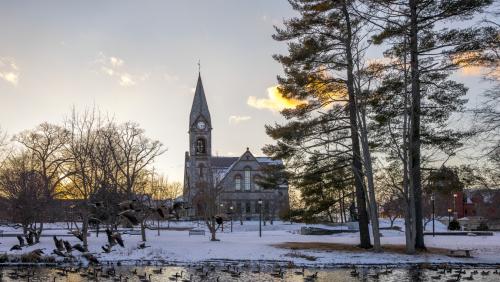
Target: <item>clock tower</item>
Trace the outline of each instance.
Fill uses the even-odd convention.
[[[190,215],[199,215],[199,210],[201,208],[196,206],[196,197],[199,196],[198,193],[203,185],[211,185],[212,177],[210,176],[211,142],[211,136],[212,126],[210,114],[203,87],[201,75],[199,74],[191,109],[189,121],[189,150],[186,154],[186,162],[184,185],[184,194],[185,200],[192,204],[189,211]]]

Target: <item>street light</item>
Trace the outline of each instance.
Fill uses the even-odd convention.
[[[262,237],[262,200],[260,199],[258,200],[259,210],[259,237]]]
[[[448,211],[449,223],[451,222],[451,215],[452,209],[450,208],[448,208]]]
[[[233,216],[232,218],[233,212],[233,208],[235,207],[231,206],[230,207],[230,213],[231,227],[231,232],[233,232]]]
[[[434,194],[431,195],[432,209],[432,225],[433,237],[435,237],[435,198]]]
[[[223,208],[223,207],[224,206],[222,202],[220,205],[220,211],[221,215],[222,217]],[[222,227],[221,232],[224,232],[224,228],[223,230],[224,226],[224,221],[223,216],[222,219]]]
[[[459,217],[457,216],[456,205],[456,200],[458,195],[455,192],[453,195],[454,200],[453,203],[453,208],[454,218]]]

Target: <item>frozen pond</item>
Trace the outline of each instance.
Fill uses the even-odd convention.
[[[463,281],[472,276],[474,281],[500,281],[499,267],[486,268],[456,267],[450,270],[438,269],[422,269],[418,267],[395,268],[377,267],[358,267],[354,272],[352,268],[315,269],[305,269],[304,275],[301,268],[281,268],[269,266],[264,267],[222,266],[200,266],[191,267],[157,266],[143,266],[133,267],[129,266],[113,267],[108,266],[83,268],[30,267],[0,267],[0,281],[142,281],[453,281]]]

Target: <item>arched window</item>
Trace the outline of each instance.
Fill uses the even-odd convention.
[[[235,190],[241,190],[241,176],[237,175],[236,175],[234,179],[235,183]]]
[[[206,146],[205,139],[201,138],[199,138],[198,140],[197,138],[196,147],[196,152],[198,153],[205,154],[206,152]]]
[[[245,190],[248,191],[252,188],[250,188],[251,183],[250,179],[251,175],[251,171],[249,167],[245,168],[244,175],[245,178],[244,179]]]

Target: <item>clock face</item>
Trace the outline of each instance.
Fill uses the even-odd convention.
[[[206,126],[204,122],[203,121],[199,121],[197,124],[198,129],[205,129]]]

